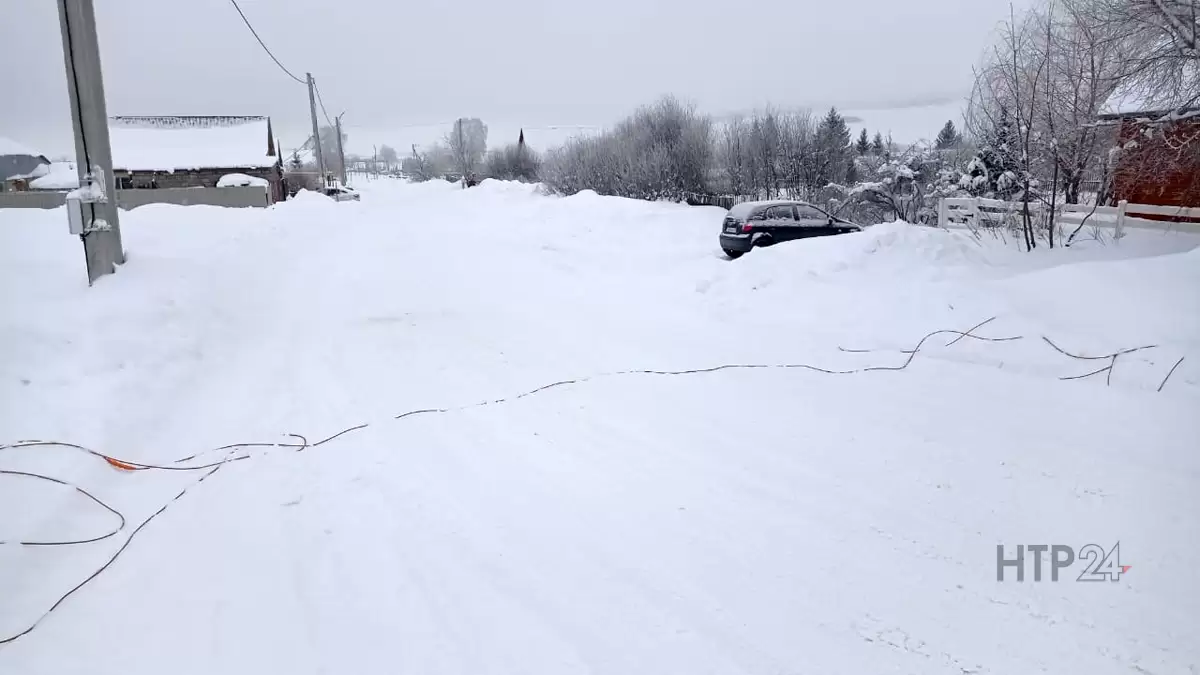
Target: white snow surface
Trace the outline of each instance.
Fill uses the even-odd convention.
[[[478,188],[380,181],[359,186],[370,198],[340,205],[308,193],[264,210],[149,205],[121,215],[128,264],[88,289],[78,240],[64,234],[64,211],[0,210],[0,443],[42,438],[79,444],[126,460],[186,467],[248,453],[199,484],[196,471],[120,471],[75,448],[0,448],[0,469],[42,473],[79,485],[125,514],[125,529],[103,542],[53,548],[0,544],[0,640],[21,631],[113,555],[140,523],[167,504],[109,567],[18,640],[0,647],[0,672],[27,675],[89,672],[131,675],[210,673],[933,673],[1195,673],[1199,664],[1200,456],[1200,252],[1189,235],[1134,232],[1120,243],[1021,253],[997,241],[897,223],[849,235],[782,244],[727,262],[716,247],[723,210],[595,196],[543,197],[531,186],[486,181]],[[0,474],[0,541],[90,537],[114,527],[114,517],[66,486]],[[1119,542],[1127,571],[1117,582],[1077,583],[1078,563],[1058,581],[996,582],[996,544],[1104,545]],[[807,364],[833,370],[900,365],[925,333],[966,329],[992,317],[979,336],[1023,336],[1006,343],[933,336],[904,370],[835,375],[802,368],[727,369],[671,376],[616,371],[705,369],[725,364]],[[1062,381],[1108,364],[1060,355],[1041,336],[1079,355],[1156,345],[1118,358],[1112,374]],[[258,447],[194,453],[234,443],[312,443],[363,422],[370,425],[309,449]]]

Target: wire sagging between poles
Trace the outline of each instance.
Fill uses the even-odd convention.
[[[235,0],[230,0],[231,4],[235,7],[242,20],[263,49],[279,68],[287,75],[298,83],[307,85],[306,80],[300,78],[295,75],[283,65],[280,61],[270,50],[249,21]]]

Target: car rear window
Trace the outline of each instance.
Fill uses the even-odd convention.
[[[747,202],[745,203],[734,205],[729,211],[728,215],[738,219],[744,219],[751,215],[754,210],[760,206],[759,204]]]

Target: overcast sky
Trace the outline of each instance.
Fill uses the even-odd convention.
[[[944,101],[966,95],[982,44],[1010,9],[1002,0],[614,0],[582,3],[565,0],[469,0],[449,1],[360,0],[238,0],[243,10],[281,61],[300,77],[308,70],[317,78],[331,116],[345,110],[350,135],[380,136],[370,142],[398,143],[405,125],[428,124],[465,116],[479,116],[493,126],[602,125],[661,94],[674,93],[717,115],[763,105],[870,108]],[[228,0],[95,0],[109,114],[270,114],[286,148],[308,132],[306,89],[279,71],[250,35]],[[0,133],[48,154],[71,152],[72,143],[56,3],[49,0],[0,0]]]

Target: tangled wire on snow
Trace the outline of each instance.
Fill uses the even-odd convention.
[[[146,526],[191,490],[228,464],[253,458],[256,450],[289,449],[298,452],[317,447],[368,427],[370,423],[361,423],[347,428],[313,443],[300,434],[286,434],[293,442],[269,443],[259,442],[231,444],[194,453],[168,464],[150,464],[122,459],[76,444],[49,440],[23,440],[0,446],[0,451],[37,447],[56,447],[74,449],[100,459],[117,469],[130,472],[152,471],[200,472],[198,478],[137,525],[107,561],[64,594],[23,630],[0,639],[0,645],[11,643],[30,633],[69,598],[110,567]],[[900,351],[907,356],[899,365],[877,366],[839,370],[825,368],[803,363],[773,364],[728,364],[689,370],[664,370],[632,369],[557,381],[507,397],[447,408],[427,408],[408,411],[394,416],[392,421],[425,414],[443,414],[485,406],[512,402],[556,388],[584,383],[605,377],[632,375],[677,376],[740,369],[800,369],[835,375],[847,375],[871,372],[902,371],[908,368],[927,341],[939,335],[955,335],[945,346],[951,346],[964,339],[992,342],[1020,341],[1025,336],[985,337],[974,332],[996,319],[992,317],[964,331],[946,329],[933,331],[922,337],[913,348]],[[97,542],[116,536],[125,530],[128,523],[124,514],[78,485],[54,477],[31,472],[0,469],[0,476],[46,481],[72,488],[119,519],[115,527],[104,534],[82,539],[47,541],[0,541],[0,545],[7,544],[34,547],[83,545]],[[1075,359],[1109,361],[1107,366],[1084,374],[1058,378],[1062,380],[1081,379],[1107,372],[1106,386],[1110,381],[1118,356],[1156,347],[1152,345],[1124,349],[1105,355],[1085,356],[1068,352],[1044,336],[1043,340],[1060,353]],[[205,463],[193,464],[200,456],[219,452],[227,453],[221,459]],[[1182,356],[1170,370],[1158,388],[1160,392],[1182,361]],[[840,352],[870,353],[881,350],[839,348]]]

